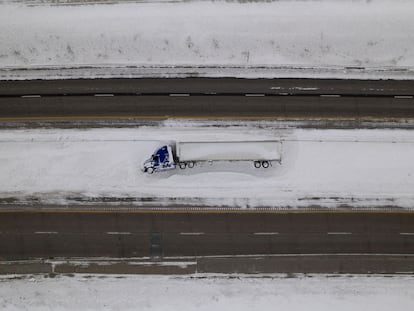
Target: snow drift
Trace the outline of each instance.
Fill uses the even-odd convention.
[[[381,1],[298,1],[252,2],[247,3],[229,2],[130,3],[107,5],[71,6],[38,6],[30,7],[14,4],[2,4],[0,10],[0,58],[1,78],[18,78],[11,69],[22,68],[32,69],[70,67],[85,68],[77,74],[92,77],[96,74],[94,68],[107,67],[106,76],[121,75],[112,68],[176,68],[172,75],[195,75],[205,73],[200,67],[216,68],[211,74],[218,76],[226,68],[304,68],[308,69],[337,68],[339,74],[345,68],[381,69],[385,78],[388,70],[411,70],[414,66],[414,2],[405,0]],[[57,72],[54,77],[63,77],[69,73]],[[138,76],[143,74],[137,69],[129,74]],[[24,77],[29,71],[19,73]]]

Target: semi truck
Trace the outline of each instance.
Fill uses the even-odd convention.
[[[186,142],[171,142],[163,144],[155,150],[151,157],[144,162],[142,168],[143,172],[150,174],[155,172],[175,169],[178,167],[181,169],[192,168],[197,165],[204,162],[212,163],[218,161],[251,161],[255,168],[268,168],[274,162],[281,163],[282,142],[278,141],[220,141]]]

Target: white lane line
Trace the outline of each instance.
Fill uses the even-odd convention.
[[[319,90],[319,88],[317,87],[292,87],[288,89],[295,90],[305,91],[314,90]]]
[[[132,233],[130,232],[105,232],[109,235],[129,235]]]
[[[335,94],[324,94],[320,95],[320,97],[341,97],[341,95]]]
[[[245,94],[246,97],[263,97],[266,95],[264,94]]]
[[[277,235],[280,233],[278,232],[256,232],[252,234],[256,235]]]
[[[112,97],[115,95],[113,94],[94,94],[95,97]]]
[[[400,232],[400,235],[414,235],[414,232]]]
[[[180,235],[203,235],[206,233],[202,232],[181,232]]]
[[[42,96],[40,95],[22,95],[21,98],[39,98]]]
[[[37,234],[58,234],[58,232],[54,231],[38,231],[33,233]]]
[[[174,97],[186,97],[190,96],[190,94],[184,93],[183,94],[179,93],[171,93],[173,94],[169,94],[169,96]]]
[[[328,235],[350,235],[353,233],[349,232],[327,232]]]
[[[412,99],[413,97],[414,96],[404,95],[396,95],[398,96],[394,96],[394,98],[399,99]]]

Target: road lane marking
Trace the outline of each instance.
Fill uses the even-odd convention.
[[[412,99],[413,97],[414,96],[404,95],[398,95],[394,96],[394,98],[399,99]]]
[[[58,234],[58,232],[54,231],[38,231],[33,233],[37,234]]]
[[[324,94],[320,95],[320,97],[341,97],[341,95],[337,94]]]
[[[203,235],[206,233],[202,232],[180,232],[180,235]]]
[[[256,235],[277,235],[280,233],[278,232],[256,232],[252,234]]]
[[[264,94],[245,94],[246,97],[263,97],[266,95]]]
[[[188,97],[191,95],[187,93],[173,93],[168,95],[171,97]]]
[[[95,97],[112,97],[115,95],[113,94],[107,93],[109,94],[101,93],[102,94],[97,93],[99,94],[94,94]]]
[[[40,95],[22,95],[21,98],[39,98],[42,96]]]
[[[130,232],[105,232],[109,235],[129,235],[132,233]]]
[[[288,89],[292,90],[303,91],[310,91],[319,90],[319,88],[317,87],[291,87]]]
[[[353,233],[349,232],[327,232],[328,235],[350,235]]]
[[[400,235],[414,235],[414,232],[400,232]]]

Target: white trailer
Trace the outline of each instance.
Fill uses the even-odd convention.
[[[266,161],[281,161],[281,143],[278,141],[221,141],[217,142],[176,142],[176,155],[179,163],[186,163],[206,161],[257,161],[261,162]]]
[[[279,141],[221,141],[177,142],[173,144],[164,145],[156,150],[150,158],[144,162],[143,168],[144,172],[153,173],[154,171],[174,169],[178,166],[182,169],[194,167],[197,163],[202,162],[227,161],[252,161],[255,168],[268,168],[273,162],[277,162],[281,163],[282,143]]]

